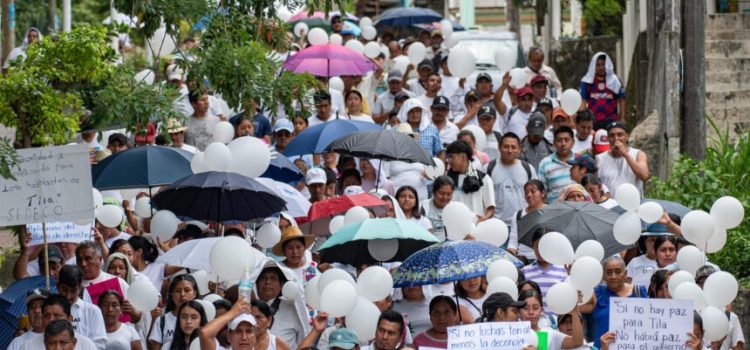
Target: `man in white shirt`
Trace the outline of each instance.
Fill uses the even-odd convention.
[[[448,176],[452,178],[456,187],[454,190],[453,201],[460,201],[467,205],[475,214],[480,222],[493,217],[495,210],[495,202],[494,185],[491,177],[484,174],[476,170],[471,164],[473,153],[472,149],[465,141],[456,141],[448,146],[446,150],[449,168]]]
[[[93,341],[100,350],[102,350],[106,347],[107,339],[106,329],[101,311],[97,306],[83,300],[78,296],[82,294],[83,288],[81,284],[83,280],[83,274],[80,267],[67,265],[61,269],[58,280],[57,287],[60,294],[67,298],[71,305],[71,313],[72,318],[71,322],[76,332],[87,337]]]
[[[331,102],[331,96],[329,92],[325,90],[320,90],[313,95],[316,112],[316,114],[308,118],[308,127],[312,127],[321,124],[325,123],[338,118],[332,115]]]
[[[17,350],[21,348],[25,342],[32,338],[32,337],[42,335],[44,331],[44,327],[42,314],[43,302],[51,295],[46,289],[33,289],[28,295],[25,300],[25,303],[27,307],[27,313],[31,330],[13,339],[13,341],[8,346],[7,350]]]
[[[435,72],[431,72],[428,76],[425,86],[425,92],[417,97],[416,98],[425,106],[430,106],[438,95],[438,94],[441,89],[441,85],[442,81],[440,75]]]
[[[527,205],[524,195],[524,186],[529,180],[537,178],[535,169],[525,161],[517,159],[521,149],[521,141],[518,136],[512,133],[506,133],[500,139],[499,151],[501,159],[490,162],[487,168],[487,173],[492,179],[494,186],[495,200],[496,208],[494,216],[509,225],[517,211],[526,207]],[[509,245],[509,248],[518,249],[517,236],[514,246]]]
[[[444,96],[437,96],[433,101],[430,108],[432,117],[432,122],[437,128],[439,130],[441,142],[444,146],[453,142],[456,141],[459,131],[458,127],[447,118],[450,113],[450,100]]]
[[[574,154],[579,154],[587,151],[592,147],[593,135],[594,137],[593,127],[595,116],[589,109],[585,109],[578,112],[575,119],[575,127],[576,135],[575,142],[573,146],[573,150]]]
[[[70,303],[66,298],[61,295],[56,294],[48,297],[44,302],[42,308],[42,316],[45,333],[50,324],[63,322],[69,325],[68,330],[68,335],[73,329]],[[26,341],[21,348],[23,350],[37,350],[45,348],[45,334],[35,334]],[[87,337],[79,333],[73,333],[76,340],[73,349],[80,350],[98,350],[97,346]],[[53,326],[54,329],[59,326]]]
[[[620,121],[616,121],[608,124],[606,128],[608,138],[610,145],[610,150],[597,155],[596,159],[599,170],[599,176],[603,184],[609,188],[613,197],[615,197],[618,186],[625,183],[633,184],[643,194],[643,183],[649,179],[650,175],[648,167],[647,157],[645,153],[628,145],[629,137],[629,129],[627,125]]]
[[[531,88],[524,86],[516,91],[517,101],[517,107],[510,110],[505,124],[505,131],[514,133],[521,139],[525,138],[527,134],[526,128],[529,118],[533,112],[534,108],[534,96]]]
[[[77,246],[75,251],[76,257],[76,263],[83,273],[82,287],[87,287],[94,284],[114,278],[117,278],[124,297],[127,297],[128,284],[123,279],[110,274],[101,270],[103,256],[99,246],[92,241],[83,241]]]
[[[487,154],[490,160],[496,160],[500,157],[499,144],[502,133],[493,129],[497,118],[497,112],[489,103],[482,106],[477,114],[478,118],[479,126],[485,134],[486,141],[484,149],[480,150]]]
[[[388,117],[393,109],[395,104],[395,97],[399,92],[403,92],[409,95],[409,97],[414,97],[411,93],[402,88],[402,73],[399,71],[394,69],[389,72],[387,78],[388,90],[377,97],[372,110],[372,117],[376,124],[382,124],[387,121]]]

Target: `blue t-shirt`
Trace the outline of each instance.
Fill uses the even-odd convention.
[[[611,291],[609,289],[606,285],[602,284],[595,287],[594,292],[596,299],[596,305],[595,305],[592,313],[594,328],[594,347],[601,348],[600,336],[609,331],[609,319],[610,297],[617,297],[617,295]],[[635,285],[632,293],[628,298],[648,298],[648,293],[646,287]]]

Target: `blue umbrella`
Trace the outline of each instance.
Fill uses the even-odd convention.
[[[6,349],[13,339],[19,322],[19,317],[27,312],[26,308],[25,299],[28,293],[37,288],[44,289],[46,285],[45,282],[45,276],[35,276],[26,278],[16,281],[3,291],[0,297],[0,329],[0,349]],[[56,294],[56,289],[54,281],[50,280],[52,292]]]
[[[190,164],[193,154],[183,150],[171,147],[155,146],[146,146],[133,148],[110,156],[92,167],[92,174],[93,186],[99,190],[152,187],[170,184],[176,180],[192,174]]]
[[[486,275],[487,269],[492,262],[503,259],[512,262],[518,267],[523,266],[522,262],[504,250],[484,242],[462,240],[460,241],[448,241],[430,246],[413,254],[408,258],[393,272],[394,288],[398,288],[454,282]]]
[[[444,18],[438,13],[432,9],[413,7],[396,7],[384,11],[380,16],[375,25],[379,27],[384,26],[396,27],[401,26],[411,26],[416,24],[438,22]]]
[[[336,119],[329,122],[323,123],[306,129],[293,138],[285,150],[283,155],[290,156],[322,153],[331,142],[343,136],[351,134],[359,131],[374,130],[382,129],[382,127],[373,123],[340,119]]]
[[[270,178],[280,182],[287,183],[300,181],[305,178],[304,176],[293,162],[283,155],[279,154],[271,159],[271,162],[268,168],[260,177]]]
[[[231,221],[250,221],[256,219],[269,217],[284,210],[286,202],[275,194],[272,190],[255,180],[235,173],[211,171],[192,175],[176,181],[171,185],[154,196],[152,202],[156,208],[169,210],[179,217],[222,222]]]

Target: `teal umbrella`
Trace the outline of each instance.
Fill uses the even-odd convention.
[[[320,247],[319,251],[322,262],[337,262],[357,266],[361,264],[371,264],[381,261],[402,261],[417,251],[439,242],[436,237],[420,225],[406,220],[390,218],[376,218],[346,225],[338,230]],[[370,247],[375,251],[375,257],[370,251]],[[383,260],[383,255],[388,256],[393,255]]]

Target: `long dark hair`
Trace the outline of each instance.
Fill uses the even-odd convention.
[[[256,300],[251,301],[251,307],[253,307],[257,308],[260,312],[262,314],[267,318],[271,319],[271,322],[269,326],[269,330],[273,325],[274,321],[273,316],[274,315],[273,311],[269,305],[264,301],[258,299],[254,299]]]
[[[177,305],[175,303],[172,297],[175,288],[177,283],[182,281],[186,281],[192,284],[192,287],[194,291],[194,299],[198,297],[198,288],[197,283],[193,276],[186,274],[182,274],[184,275],[179,275],[173,278],[169,285],[167,299],[167,306],[165,312],[170,312],[174,310]]]
[[[660,289],[667,283],[668,283],[669,271],[665,269],[661,269],[656,271],[652,274],[648,288],[648,298],[657,298],[657,294]]]
[[[411,214],[413,218],[419,219],[421,218],[420,209],[419,211],[420,206],[418,193],[417,193],[416,189],[410,186],[401,186],[395,194],[396,204],[400,206],[399,197],[403,192],[408,190],[412,192],[415,198],[415,204],[413,209],[412,207]]]
[[[654,253],[658,252],[659,248],[663,245],[668,242],[673,244],[675,248],[675,253],[677,252],[678,248],[678,240],[676,236],[670,235],[662,235],[657,237],[654,243]],[[657,264],[659,264],[658,253],[656,256]]]
[[[141,236],[132,236],[128,239],[128,243],[132,246],[134,252],[141,249],[143,258],[146,262],[151,263],[155,261],[159,254],[156,246],[153,242],[146,238]]]
[[[180,307],[177,316],[177,321],[170,349],[173,350],[188,350],[191,342],[198,337],[200,330],[207,322],[207,318],[203,307],[201,303],[195,300],[187,302]],[[195,309],[199,314],[201,319],[200,322],[200,326],[193,331],[190,336],[190,339],[186,344],[185,339],[185,335],[180,326],[180,313],[187,307]]]

